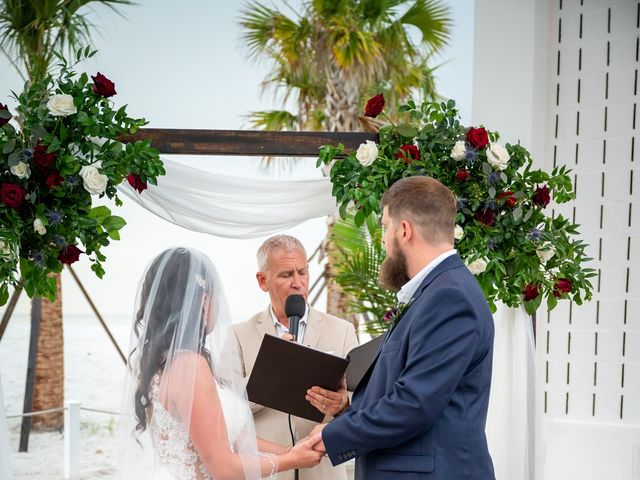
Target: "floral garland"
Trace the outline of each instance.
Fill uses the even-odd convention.
[[[330,178],[342,218],[352,211],[357,225],[367,224],[371,230],[377,228],[382,194],[397,180],[414,175],[427,175],[439,180],[455,193],[458,208],[455,231],[455,246],[471,272],[475,274],[493,310],[498,300],[511,307],[522,305],[532,314],[546,297],[548,310],[555,308],[559,299],[569,298],[579,304],[591,298],[591,277],[595,276],[595,271],[582,265],[591,259],[584,256],[585,243],[575,238],[578,233],[577,226],[561,215],[554,215],[549,207],[552,198],[557,203],[564,203],[574,198],[569,172],[564,166],[554,168],[551,173],[533,169],[530,153],[522,145],[500,144],[499,134],[480,127],[467,128],[461,125],[454,101],[443,103],[424,102],[419,106],[410,101],[399,109],[407,122],[396,124],[391,122],[380,129],[378,143],[367,141],[354,152],[341,158],[344,146],[325,145],[321,148],[318,164],[332,164]],[[364,114],[374,118],[383,112],[384,98],[381,94],[369,99]]]
[[[113,215],[107,206],[93,206],[93,197],[108,197],[121,206],[116,187],[126,178],[130,185],[141,194],[149,183],[156,184],[157,177],[165,173],[158,153],[147,140],[125,145],[117,139],[122,135],[133,133],[147,122],[143,119],[129,118],[124,106],[116,109],[110,98],[116,95],[115,83],[99,72],[89,80],[86,74],[77,75],[63,60],[56,76],[50,74],[40,82],[29,83],[20,95],[12,94],[17,102],[17,115],[13,116],[6,105],[0,104],[0,305],[7,302],[9,286],[18,284],[18,270],[23,278],[23,285],[29,296],[40,295],[55,299],[55,279],[49,274],[61,271],[64,264],[73,264],[83,253],[90,257],[92,269],[98,277],[104,276],[102,248],[119,239],[119,230],[126,224],[123,218]],[[92,56],[97,52],[86,50],[77,54],[78,60]]]

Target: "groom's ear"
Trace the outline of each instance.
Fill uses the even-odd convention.
[[[259,286],[264,292],[268,292],[268,289],[266,279],[266,275],[264,272],[260,271],[256,273],[256,278],[258,282]]]

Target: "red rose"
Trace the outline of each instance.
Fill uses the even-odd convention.
[[[142,191],[148,188],[148,187],[147,183],[142,181],[139,175],[135,174],[132,173],[127,176],[128,183],[132,186],[131,187],[138,191],[138,193],[142,193]]]
[[[26,191],[20,185],[9,183],[4,183],[0,188],[0,202],[4,204],[9,207],[17,210],[23,205],[26,195]]]
[[[385,103],[384,97],[382,93],[381,93],[368,100],[367,105],[366,103],[365,111],[364,115],[368,117],[375,117],[381,113],[384,107]]]
[[[35,166],[39,168],[40,170],[45,171],[49,170],[53,165],[56,159],[56,153],[47,153],[48,148],[46,145],[38,144],[33,148],[33,157]]]
[[[49,189],[52,189],[60,185],[64,180],[64,178],[60,175],[58,171],[52,171],[47,177],[45,181],[45,182]]]
[[[505,192],[499,194],[496,198],[499,199],[503,199],[504,197],[504,204],[508,207],[514,207],[517,203],[517,199],[513,196],[513,192],[509,191],[505,191]]]
[[[458,181],[465,181],[469,178],[470,174],[468,170],[464,169],[462,169],[457,171],[455,176]]]
[[[112,81],[99,72],[95,76],[91,76],[92,80],[94,81],[93,88],[94,93],[108,98],[116,94],[115,85]]]
[[[475,215],[476,220],[483,224],[487,226],[492,226],[494,223],[494,214],[493,210],[486,208],[482,210],[478,210]]]
[[[415,160],[420,160],[420,153],[418,147],[414,145],[409,144],[405,144],[401,146],[396,155],[396,158],[403,159],[405,164],[409,164]]]
[[[483,127],[479,128],[475,128],[471,127],[466,135],[467,140],[474,148],[478,149],[486,147],[489,141],[487,131]]]
[[[69,245],[62,248],[59,254],[58,259],[64,264],[70,265],[78,260],[81,253],[85,253],[74,245]]]
[[[543,187],[537,187],[534,194],[532,198],[533,203],[543,208],[547,206],[550,202],[550,195],[548,186],[544,185]]]
[[[0,127],[1,127],[8,123],[12,116],[9,112],[9,116],[6,118],[3,116],[0,117]],[[5,105],[0,103],[0,111],[7,111],[8,114],[8,107]]]
[[[524,300],[527,301],[533,300],[538,297],[539,293],[539,288],[537,284],[527,284],[523,290]]]
[[[553,292],[552,292],[555,297],[561,297],[570,292],[572,287],[572,282],[567,279],[558,279],[555,283],[553,287]]]

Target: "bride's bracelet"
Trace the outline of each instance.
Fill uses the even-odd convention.
[[[260,456],[262,456],[266,457],[269,461],[271,465],[271,471],[269,474],[266,478],[268,479],[275,478],[277,471],[277,465],[273,457],[276,456],[268,453],[260,453]]]

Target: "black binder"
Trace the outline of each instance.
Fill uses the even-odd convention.
[[[384,339],[386,335],[382,334],[372,340],[351,350],[347,356],[349,364],[346,370],[346,378],[348,391],[354,391],[369,369],[375,359]]]
[[[255,403],[316,422],[321,422],[325,416],[305,399],[307,390],[313,386],[317,386],[334,391],[338,389],[349,361],[343,358],[320,351],[270,335],[265,335],[258,353],[255,364],[246,387],[249,400]]]

